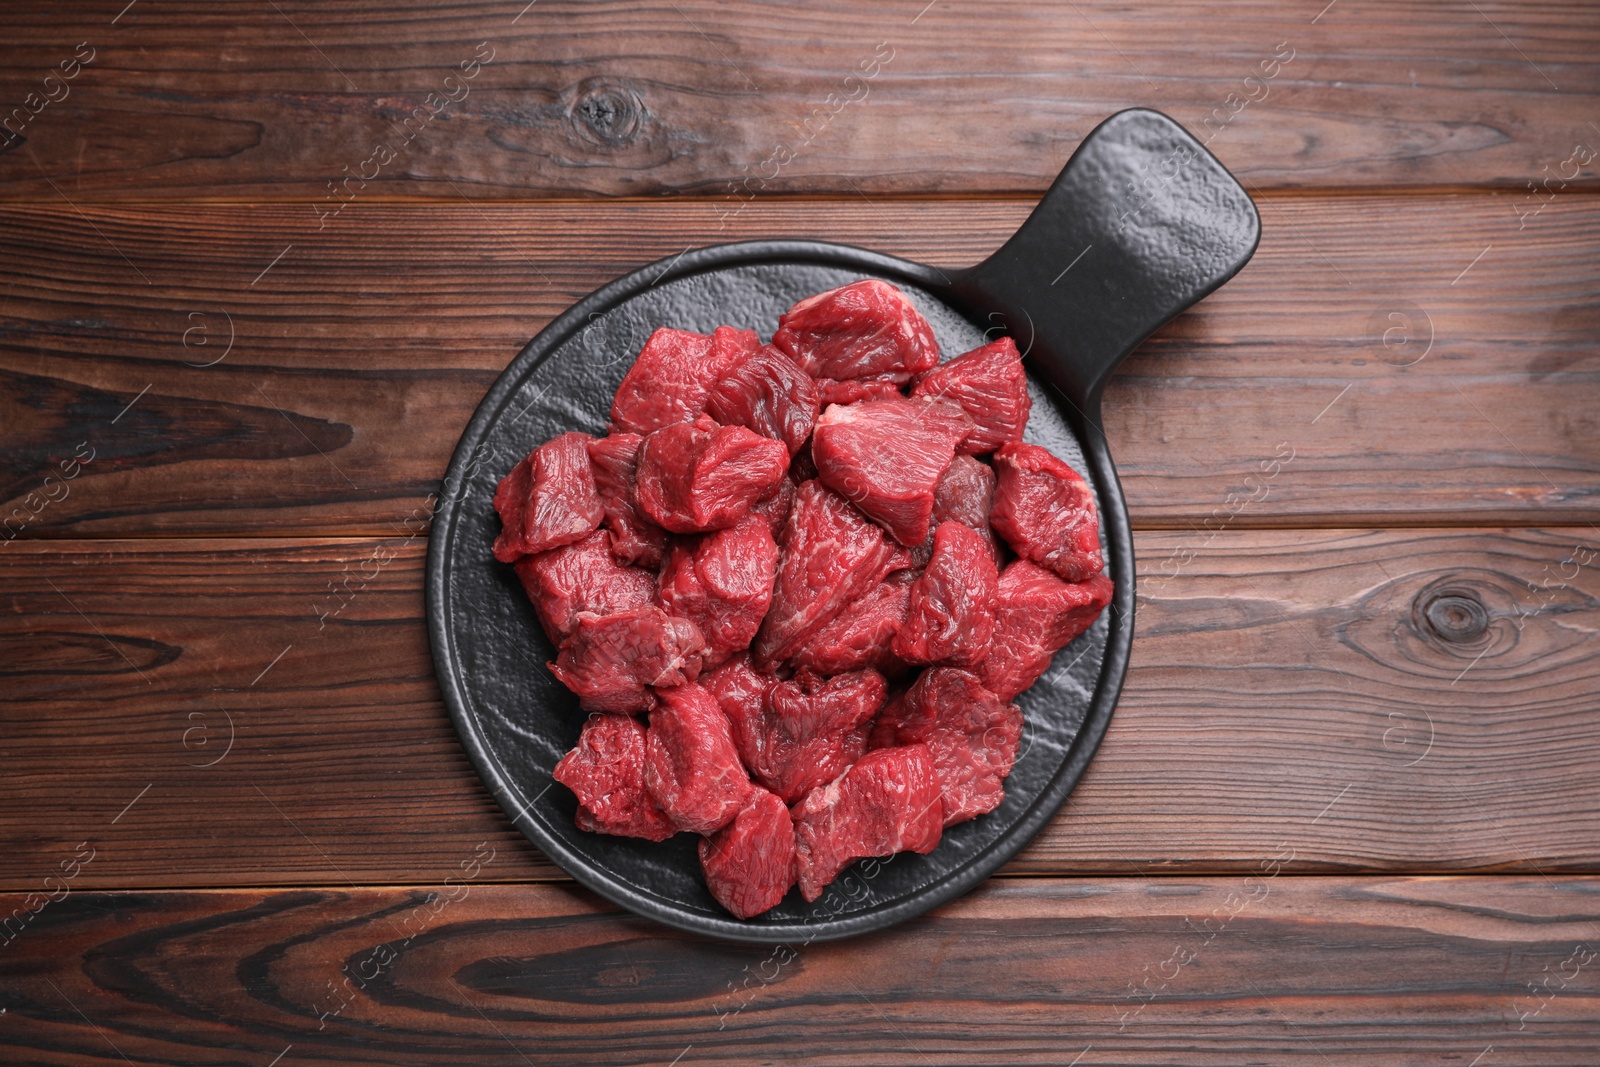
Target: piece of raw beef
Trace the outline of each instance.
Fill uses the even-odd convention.
[[[518,560],[514,567],[525,592],[532,604],[551,643],[558,646],[575,630],[579,613],[586,612],[604,616],[647,605],[655,600],[657,581],[654,571],[619,564],[613,549],[611,532],[601,528],[580,541]]]
[[[1100,572],[1103,563],[1099,540],[1098,515],[1092,490],[1076,471],[1042,447],[1024,443],[1010,443],[998,450],[993,458],[998,481],[990,519],[993,527],[1018,555],[1048,568],[1068,582],[1080,582]]]
[[[817,379],[816,383],[820,404],[824,407],[834,404],[850,404],[861,400],[903,397],[902,387],[911,379],[905,371],[850,379]]]
[[[988,654],[995,627],[995,610],[999,576],[989,545],[972,528],[957,522],[943,522],[935,529],[933,550],[926,568],[911,588],[907,618],[892,642],[892,653],[911,664],[947,663],[957,666],[974,666]]]
[[[780,542],[780,556],[772,603],[754,644],[756,665],[767,670],[791,655],[814,632],[885,577],[897,553],[880,528],[868,521],[847,501],[815,480],[800,486]]]
[[[915,744],[870,751],[835,781],[813,790],[795,808],[797,877],[804,900],[815,901],[844,868],[856,860],[871,857],[885,857],[906,849],[926,855],[940,841],[943,821],[941,791],[932,756],[926,745]]]
[[[976,427],[960,447],[965,454],[982,454],[990,452],[1009,442],[1020,441],[1031,409],[1026,377],[1017,348],[1011,337],[1002,337],[919,375],[912,396],[942,398],[959,404],[973,420]]]
[[[886,528],[901,545],[920,546],[928,534],[936,486],[950,466],[957,447],[971,428],[971,422],[959,407],[944,401],[896,397],[827,408],[817,422],[810,451],[822,482],[856,504],[863,512]]]
[[[645,436],[639,451],[635,495],[640,510],[655,524],[680,535],[731,527],[747,515],[756,502],[773,490],[784,476],[790,459],[784,444],[740,426],[721,426],[705,415],[693,422],[672,424]]]
[[[1033,684],[1048,668],[1055,653],[1089,628],[1111,600],[1114,586],[1102,573],[1080,583],[1068,583],[1052,572],[1027,560],[1014,560],[1000,576],[995,614],[996,622],[990,653],[976,672],[1001,699],[1010,701]]]
[[[1023,722],[1021,711],[986,688],[975,674],[955,668],[935,667],[923,672],[892,710],[886,708],[875,727],[874,742],[886,740],[883,730],[892,728],[892,744],[927,744],[940,782],[945,827],[994,810],[1004,798],[1003,781],[1008,776],[1017,757]]]
[[[573,634],[562,645],[557,660],[549,666],[554,676],[577,695],[584,710],[630,713],[649,710],[656,702],[650,687],[668,688],[691,682],[698,674],[705,642],[694,622],[672,616],[658,606],[649,605],[603,616],[578,614]]]
[[[1002,564],[1002,550],[989,524],[996,481],[995,473],[987,464],[970,456],[957,454],[936,487],[930,522],[934,526],[947,521],[959,522],[975,530],[983,539],[997,565]],[[912,552],[914,566],[925,567],[932,552],[933,544],[931,530],[929,537]]]
[[[817,384],[779,349],[769,345],[762,347],[712,387],[705,412],[723,425],[741,425],[755,432],[784,442],[792,456],[810,435],[820,409]]]
[[[764,521],[775,538],[780,535],[786,523],[797,492],[798,483],[793,477],[794,469],[791,465],[790,476],[780,480],[773,490],[758,500],[751,507],[751,514],[759,517]]]
[[[847,379],[893,372],[919,372],[938,364],[939,352],[931,327],[900,290],[879,280],[863,280],[801,300],[782,315],[772,343],[791,357],[808,373],[818,379]]]
[[[723,827],[739,812],[754,789],[734,747],[728,724],[715,699],[700,686],[691,683],[660,691],[658,706],[650,713],[645,768],[647,790],[678,828],[707,835]]]
[[[644,438],[634,433],[617,433],[588,442],[588,449],[596,487],[605,511],[605,524],[613,536],[611,549],[621,561],[657,569],[663,560],[670,535],[638,511],[634,496],[638,449]]]
[[[811,670],[826,676],[870,667],[887,676],[901,674],[908,665],[892,652],[892,642],[908,617],[911,589],[918,576],[913,570],[896,570],[804,641],[789,658],[796,668]]]
[[[691,421],[704,412],[712,387],[761,346],[755,332],[722,326],[709,336],[665,327],[654,331],[617,389],[610,412],[611,429],[645,435],[672,423]]]
[[[660,602],[674,615],[694,621],[707,645],[704,661],[708,667],[722,662],[729,654],[748,648],[770,606],[779,548],[763,518],[751,514],[735,526],[674,545],[660,576]]]
[[[746,919],[766,911],[779,903],[795,880],[795,836],[791,816],[784,802],[772,793],[758,788],[731,822],[699,843],[699,853],[707,884],[714,898],[738,918]]]
[[[633,717],[618,715],[593,715],[586,721],[576,746],[558,762],[551,776],[576,794],[580,805],[574,821],[581,830],[662,841],[678,830],[645,788],[646,728]]]
[[[493,504],[502,521],[502,530],[493,545],[494,558],[506,563],[582,539],[598,527],[605,513],[597,492],[586,446],[589,435],[569,431],[537,447],[498,484]]]

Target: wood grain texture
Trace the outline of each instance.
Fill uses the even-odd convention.
[[[1596,981],[1600,883],[1588,878],[1312,878],[1262,872],[1247,879],[1001,880],[894,930],[845,942],[758,948],[710,942],[617,913],[576,889],[458,884],[433,891],[396,889],[113,893],[70,892],[0,950],[0,1055],[36,1064],[206,1063],[260,1067],[281,1054],[283,1064],[680,1064],[782,1062],[813,1064],[1352,1064],[1592,1064],[1600,1007]],[[0,915],[23,905],[25,897],[0,897]]]
[[[1161,108],[1196,132],[1244,179],[1265,187],[1493,185],[1516,190],[1560,172],[1576,142],[1600,143],[1590,126],[1600,101],[1600,25],[1580,2],[1343,4],[1318,16],[1319,4],[1167,2],[1151,4],[946,3],[743,5],[704,0],[552,0],[452,5],[406,2],[141,4],[117,17],[126,0],[93,3],[40,3],[9,15],[0,103],[15,118],[0,163],[0,196],[39,199],[242,197],[321,201],[348,195],[502,196],[703,194],[732,201],[771,193],[1042,192],[1079,140],[1104,117],[1129,105]],[[44,83],[83,41],[95,56],[70,82]],[[1591,165],[1568,175],[1574,188],[1600,185]],[[372,181],[332,193],[329,184],[357,174]],[[469,81],[458,67],[491,56]]]
[[[810,236],[863,245],[952,268],[975,262],[997,247],[1028,213],[1024,202],[874,202],[762,204],[729,221],[712,204],[354,206],[322,232],[309,206],[34,207],[0,210],[0,410],[9,444],[0,462],[0,510],[6,537],[223,533],[385,533],[426,500],[480,397],[521,346],[569,303],[620,274],[699,245],[757,237]],[[1600,521],[1600,419],[1592,403],[1600,378],[1593,338],[1600,327],[1600,198],[1563,197],[1524,221],[1503,197],[1268,197],[1261,251],[1236,279],[1161,331],[1124,366],[1106,395],[1105,423],[1137,526],[1190,527],[1229,513],[1231,525],[1543,524]],[[1295,457],[1246,508],[1234,506],[1251,476],[1288,449]],[[67,485],[59,475],[81,443],[95,455]]]
[[[1008,873],[1243,871],[1287,850],[1291,871],[1600,870],[1600,806],[1591,783],[1600,748],[1594,634],[1600,627],[1600,536],[1583,530],[1146,532],[1138,537],[1142,591],[1130,672],[1106,741],[1065,809]],[[0,659],[8,700],[0,706],[0,809],[19,814],[0,827],[4,888],[30,889],[82,840],[101,851],[81,882],[96,887],[438,882],[480,841],[501,852],[492,878],[551,878],[557,874],[507,823],[474,776],[438,697],[421,617],[422,538],[375,541],[186,540],[15,542],[0,551]],[[375,563],[379,544],[396,559]]]

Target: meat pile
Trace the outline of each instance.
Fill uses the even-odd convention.
[[[1014,699],[1047,669],[1054,653],[1089,627],[1110,600],[1092,491],[1065,462],[1021,438],[1031,408],[1017,347],[1005,336],[942,364],[930,326],[897,288],[869,279],[804,299],[783,315],[770,345],[751,331],[722,326],[709,336],[663,327],[650,337],[616,392],[607,437],[568,432],[539,446],[501,481],[493,502],[503,524],[493,554],[513,566],[559,656],[550,668],[592,714],[553,776],[577,795],[579,828],[660,841],[681,830],[703,835],[698,849],[710,892],[742,919],[774,907],[795,883],[810,902],[854,860],[935,848],[944,828],[995,810],[1018,751],[1023,721]]]

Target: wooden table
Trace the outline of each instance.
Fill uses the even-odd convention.
[[[1600,667],[1600,358],[1600,15],[1592,3],[1011,3],[482,2],[109,2],[8,5],[0,99],[0,406],[5,452],[0,563],[0,1062],[33,1064],[1072,1063],[1593,1064],[1600,1061]],[[1132,668],[1104,746],[1067,806],[1031,847],[977,892],[888,933],[774,955],[673,933],[578,890],[514,831],[477,781],[439,700],[421,617],[428,496],[477,400],[522,344],[582,293],[647,262],[716,241],[794,234],[854,243],[941,265],[966,266],[998,246],[1095,122],[1132,104],[1162,108],[1205,140],[1259,200],[1262,248],[1237,279],[1147,342],[1110,387],[1105,419],[1134,520],[1141,578]]]

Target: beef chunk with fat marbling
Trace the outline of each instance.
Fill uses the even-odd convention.
[[[618,715],[593,715],[585,723],[577,745],[558,762],[551,776],[575,794],[580,804],[575,821],[581,830],[660,841],[672,836],[678,830],[645,788],[646,728],[633,717]]]
[[[585,434],[569,431],[537,447],[498,484],[493,504],[502,521],[502,529],[493,546],[494,558],[509,564],[524,556],[541,552],[585,538],[599,525],[605,513],[595,485],[586,445],[591,438]]]
[[[994,451],[1009,442],[1020,441],[1031,409],[1026,376],[1015,344],[1010,337],[1002,337],[923,373],[918,378],[911,394],[916,397],[940,398],[958,403],[974,422],[974,429],[960,447],[965,454],[982,454]]]
[[[994,456],[997,484],[990,518],[992,526],[1019,556],[1050,569],[1066,581],[1078,583],[1101,571],[1103,563],[1099,539],[1098,514],[1092,490],[1075,470],[1040,446],[1014,442],[1001,448]]]
[[[588,442],[588,449],[596,487],[605,512],[605,524],[613,535],[611,550],[625,562],[656,569],[662,563],[670,534],[641,514],[637,507],[634,492],[638,452],[643,437],[633,433],[616,433]]]
[[[935,529],[933,550],[926,568],[910,590],[907,619],[894,638],[891,651],[909,664],[947,663],[958,666],[974,666],[988,654],[995,627],[995,610],[999,576],[989,547],[977,532],[959,522],[943,522]]]
[[[660,602],[674,615],[694,621],[706,642],[705,664],[714,665],[723,661],[729,654],[748,648],[770,606],[778,559],[778,547],[763,518],[751,514],[735,526],[680,543],[672,549],[660,576]]]
[[[1113,583],[1101,573],[1083,582],[1071,583],[1027,560],[1015,560],[1000,575],[995,614],[996,626],[989,654],[976,671],[987,687],[1004,700],[1011,700],[1028,688],[1048,669],[1055,653],[1092,626],[1112,597]]]
[[[957,454],[936,487],[930,522],[935,526],[946,521],[959,522],[976,531],[983,539],[997,565],[1002,563],[1002,550],[989,524],[996,480],[994,472],[987,464],[970,456]],[[911,550],[914,566],[925,567],[933,549],[932,531],[921,546]]]
[[[890,399],[905,396],[901,389],[910,379],[910,375],[902,372],[849,379],[816,379],[820,403],[824,407],[834,404],[849,404],[868,399]]]
[[[742,809],[753,788],[732,741],[728,722],[714,698],[700,686],[692,683],[660,691],[658,706],[650,713],[645,768],[646,785],[651,795],[680,829],[708,835],[726,825]]]
[[[670,328],[659,328],[652,334],[618,387],[610,412],[611,429],[645,435],[673,423],[691,421],[704,412],[712,387],[761,346],[755,332],[722,326],[709,336]]]
[[[558,646],[574,632],[579,613],[606,615],[648,605],[655,600],[657,581],[654,571],[619,564],[613,552],[611,534],[602,528],[580,541],[519,559],[514,566],[522,587],[535,609],[551,643]]]
[[[810,435],[820,409],[817,384],[787,356],[773,346],[764,346],[712,387],[705,412],[724,425],[740,425],[762,435],[784,442],[792,456]]]
[[[554,676],[577,695],[584,710],[628,713],[646,711],[656,704],[651,687],[663,688],[683,685],[697,677],[705,644],[695,623],[672,616],[658,606],[649,605],[603,616],[578,614],[572,635],[562,644],[557,660],[549,666]]]
[[[726,528],[743,519],[757,501],[772,491],[786,474],[789,458],[785,445],[740,426],[721,426],[705,415],[691,423],[677,423],[648,434],[640,445],[635,495],[640,510],[656,524],[675,533],[686,534]]]
[[[909,665],[892,651],[892,642],[907,618],[910,608],[911,589],[918,576],[913,570],[901,569],[893,572],[815,632],[796,649],[789,661],[797,668],[811,670],[826,676],[870,667],[887,676],[899,675]]]
[[[879,280],[863,280],[800,300],[782,315],[772,343],[794,359],[806,372],[819,379],[847,379],[893,372],[917,372],[936,366],[940,354],[930,326],[901,290]]]
[[[699,853],[708,888],[716,900],[738,918],[746,919],[766,911],[778,904],[795,881],[795,836],[791,815],[782,800],[767,790],[757,789],[732,821],[699,843]]]
[[[929,747],[939,781],[946,827],[994,810],[1004,798],[1003,784],[1017,758],[1023,723],[1021,711],[986,688],[975,674],[955,668],[935,667],[922,673],[891,711],[887,707],[874,728],[873,741],[903,745],[921,742]]]

